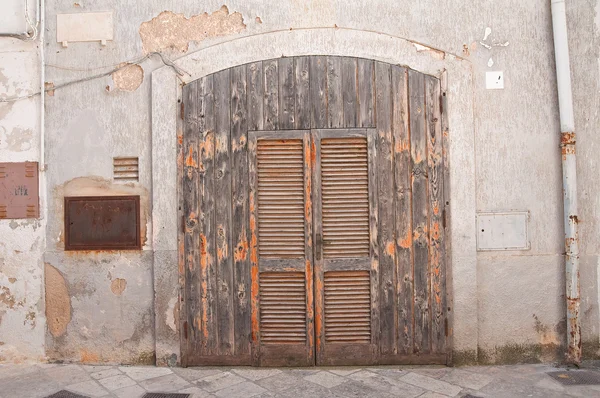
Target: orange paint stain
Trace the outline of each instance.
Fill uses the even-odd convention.
[[[386,246],[386,254],[390,256],[391,257],[393,257],[395,253],[395,246],[394,242],[388,242]]]
[[[399,246],[404,249],[407,249],[411,247],[412,245],[412,241],[411,237],[410,232],[402,239],[400,237],[397,241],[398,245]]]
[[[259,284],[259,277],[258,266],[253,266],[251,270],[251,278],[252,284],[251,289],[252,293],[251,297],[252,313],[251,317],[252,331],[252,338],[253,342],[258,342],[259,326],[258,312],[259,304],[258,300]]]
[[[311,144],[311,149],[310,153],[311,159],[311,165],[314,167],[316,164],[316,143],[313,141]]]
[[[194,158],[194,154],[193,147],[190,146],[189,149],[189,153],[187,157],[186,158],[185,165],[189,167],[197,168],[199,166]]]

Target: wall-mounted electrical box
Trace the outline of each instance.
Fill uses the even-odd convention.
[[[477,251],[502,250],[530,250],[530,244],[528,234],[529,211],[507,211],[505,212],[481,212],[477,213]]]
[[[70,42],[100,42],[103,46],[109,41],[113,40],[113,12],[94,12],[92,13],[84,13],[62,14],[57,14],[57,41],[63,45],[63,47],[67,47]]]
[[[38,175],[38,162],[22,162],[20,163],[0,163],[0,219],[14,219],[39,218],[39,198]]]

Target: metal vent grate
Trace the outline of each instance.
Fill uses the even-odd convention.
[[[305,276],[302,272],[262,272],[260,276],[260,318],[261,342],[265,344],[302,344],[306,342],[306,299]]]
[[[324,273],[325,317],[325,337],[327,343],[371,343],[371,320],[370,271],[332,271]]]
[[[323,254],[325,258],[354,257],[369,257],[369,208],[367,138],[336,138],[334,139],[323,139],[321,145],[321,161],[323,232]]]
[[[301,258],[305,257],[304,190],[303,141],[299,139],[290,140],[259,140],[257,146],[258,198],[258,216],[259,254],[261,258]]]
[[[139,181],[139,161],[138,157],[114,157],[113,160],[113,172],[114,180],[119,181]]]
[[[552,372],[546,373],[551,377],[560,383],[564,385],[595,385],[600,384],[600,371],[594,370],[572,370],[570,371],[562,371]]]

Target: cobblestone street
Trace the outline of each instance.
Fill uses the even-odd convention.
[[[233,398],[268,397],[419,397],[424,398],[447,397],[587,397],[600,396],[600,385],[586,385],[566,386],[554,380],[548,373],[566,370],[548,365],[525,365],[451,368],[441,367],[396,367],[342,368],[212,368],[174,368],[40,364],[34,365],[0,365],[0,398],[42,398],[64,390],[87,397],[108,397],[131,398],[141,397],[148,392],[177,393],[189,394],[190,398],[221,397]],[[567,373],[571,375],[582,371],[574,370]]]

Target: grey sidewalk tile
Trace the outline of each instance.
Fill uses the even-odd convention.
[[[223,373],[225,371],[220,369],[208,368],[170,368],[174,373],[186,380],[190,382],[205,378],[205,377]]]
[[[208,376],[200,380],[196,381],[196,385],[201,388],[209,392],[213,392],[241,383],[245,381],[245,379],[232,373],[227,371],[222,373],[217,374]]]
[[[281,397],[290,398],[331,398],[336,397],[331,390],[319,385],[310,383],[302,382],[300,379],[301,383],[297,384],[286,390],[279,392],[277,396]],[[340,386],[339,387],[345,385],[345,383]]]
[[[394,395],[390,393],[376,390],[371,388],[367,386],[364,383],[353,381],[352,380],[340,385],[333,388],[329,390],[332,395],[339,398],[365,398],[370,397],[385,398],[389,398],[396,397],[399,395]],[[321,397],[321,395],[317,395],[316,397]]]
[[[0,391],[3,393],[10,392],[16,394],[11,397],[12,398],[18,393],[20,397],[35,398],[41,398],[56,392],[60,390],[61,385],[44,374],[35,372],[37,373],[31,373],[18,377],[12,377],[8,379],[4,379],[0,380]]]
[[[406,369],[407,372],[411,372],[437,379],[439,379],[443,377],[451,371],[451,369],[449,368],[444,367],[442,368],[424,368]]]
[[[478,390],[482,388],[486,385],[490,383],[493,379],[492,377],[487,375],[474,373],[462,370],[457,369],[453,369],[448,371],[445,376],[441,377],[440,380],[469,389]]]
[[[303,380],[288,373],[282,372],[282,373],[266,378],[262,379],[257,382],[260,386],[268,390],[276,392],[281,392],[301,384],[307,384]]]
[[[152,367],[148,366],[146,367],[119,367],[118,369],[134,380],[139,382],[145,380],[154,378],[174,373],[169,368],[163,367]]]
[[[426,376],[421,375],[416,373],[408,373],[400,378],[399,380],[406,383],[431,391],[450,396],[455,396],[459,394],[462,388],[449,383]]]
[[[171,373],[169,374],[144,380],[139,382],[138,384],[145,389],[150,392],[174,392],[191,385],[187,381],[180,377],[176,375]]]
[[[334,387],[343,383],[347,381],[347,379],[336,375],[327,371],[322,371],[315,374],[304,377],[304,379],[313,383],[318,384],[324,387],[329,388]]]
[[[110,367],[108,368],[91,373],[89,373],[90,377],[91,377],[96,380],[103,379],[108,377],[122,374],[122,373],[119,369]]]
[[[337,369],[328,369],[330,372],[340,376],[344,376],[344,377],[362,370],[361,368],[341,368]]]
[[[558,397],[565,397],[564,392],[554,391],[547,389],[535,387],[533,383],[527,383],[520,380],[500,380],[496,379],[478,391],[487,396],[496,398],[533,397],[545,397],[549,398]]]
[[[11,378],[15,376],[23,376],[28,374],[37,373],[41,372],[42,368],[36,366],[26,365],[1,364],[0,364],[0,381],[7,378]]]
[[[178,391],[178,393],[183,393],[190,394],[190,398],[213,398],[216,396],[204,390],[203,390],[198,387],[189,387]]]
[[[223,389],[216,392],[215,395],[219,397],[226,398],[248,398],[253,397],[262,393],[266,391],[265,389],[249,381],[245,381]]]
[[[66,390],[92,397],[102,397],[108,394],[108,391],[101,387],[96,381],[90,380],[79,383],[66,386]]]
[[[409,373],[410,372],[398,369],[378,369],[373,371],[379,375],[389,377],[394,379],[398,379],[400,377]]]
[[[61,384],[66,385],[78,383],[91,380],[89,374],[78,365],[64,365],[66,366],[61,366],[43,370],[46,375],[53,380]]]
[[[380,375],[375,375],[377,376],[366,378],[360,382],[368,387],[381,392],[392,394],[396,396],[407,397],[416,397],[422,394],[425,390],[419,387],[394,379]]]
[[[361,371],[353,373],[347,376],[349,378],[353,380],[359,381],[363,381],[373,377],[377,376],[377,373],[375,373],[369,370],[361,370]]]
[[[247,379],[254,381],[279,374],[283,371],[273,368],[258,369],[256,368],[237,368],[232,370],[235,373]]]
[[[418,398],[446,398],[449,396],[430,391],[428,391],[423,394],[418,396]]]
[[[117,368],[116,366],[108,365],[81,365],[80,367],[84,370],[89,373],[94,373],[111,369],[113,369]]]
[[[134,385],[126,387],[113,391],[113,394],[117,396],[119,398],[141,398],[146,392],[143,388],[137,385]]]
[[[110,391],[112,391],[131,386],[137,383],[126,375],[115,375],[99,380],[100,384]]]

